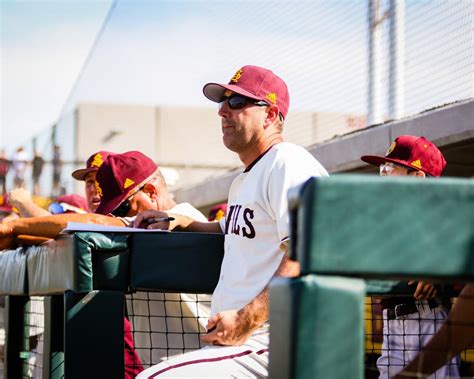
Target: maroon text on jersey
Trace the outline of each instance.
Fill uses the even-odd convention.
[[[245,237],[251,239],[255,238],[256,234],[254,226],[252,225],[252,221],[254,217],[254,210],[247,208],[242,209],[242,205],[232,205],[229,209],[226,217],[225,234],[233,234]]]

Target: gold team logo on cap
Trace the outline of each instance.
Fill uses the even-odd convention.
[[[100,197],[102,197],[103,193],[103,192],[98,182],[99,181],[95,181],[95,186],[97,195]]]
[[[276,93],[272,92],[268,94],[267,93],[266,97],[268,100],[274,104],[276,104],[277,100],[277,98]]]
[[[223,210],[221,209],[219,209],[216,214],[215,217],[215,221],[219,221],[226,216],[225,215],[225,214]]]
[[[123,186],[124,188],[125,189],[126,189],[135,183],[134,181],[128,178],[126,178],[126,179]]]
[[[410,164],[415,167],[421,170],[422,169],[422,165],[420,160],[416,160],[410,163]]]
[[[100,167],[103,163],[103,159],[102,154],[99,153],[95,155],[92,162],[91,163],[91,167]]]
[[[385,156],[387,156],[392,153],[396,146],[396,142],[395,141],[393,142],[392,143],[389,148],[385,154]]]
[[[242,68],[241,70],[240,68],[234,75],[231,79],[230,81],[236,83],[239,81],[243,72]]]

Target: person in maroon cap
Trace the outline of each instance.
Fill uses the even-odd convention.
[[[137,151],[131,151],[121,154],[116,154],[107,158],[97,173],[97,190],[101,197],[101,201],[96,212],[105,215],[112,215],[123,221],[125,225],[130,225],[134,220],[138,212],[151,209],[156,210],[164,210],[194,218],[200,221],[206,221],[205,216],[188,203],[176,203],[169,192],[164,178],[158,166],[152,159]],[[199,294],[199,305],[197,301],[197,295],[189,294],[165,294],[166,298],[174,297],[175,301],[166,302],[156,299],[152,301],[140,301],[134,302],[133,326],[136,331],[133,336],[136,346],[140,346],[138,352],[144,365],[151,364],[151,358],[156,359],[167,358],[168,352],[165,346],[152,346],[149,333],[142,332],[148,330],[150,318],[159,317],[165,308],[168,314],[177,315],[191,315],[195,317],[183,317],[179,325],[174,326],[175,333],[180,327],[182,334],[188,333],[196,335],[205,331],[205,320],[209,317],[210,311],[209,307],[210,295]],[[152,332],[167,334],[166,325],[156,324]],[[139,299],[148,299],[148,294],[138,292],[135,296]]]
[[[73,178],[85,182],[85,191],[87,206],[85,207],[79,207],[88,212],[94,212],[100,202],[100,199],[96,191],[95,179],[98,168],[109,155],[114,153],[106,151],[100,151],[91,155],[88,159],[85,168],[76,170],[72,174]],[[18,188],[10,191],[10,201],[19,211],[21,217],[40,217],[55,214],[66,213],[64,212],[60,212],[58,206],[54,212],[44,209],[35,203],[32,198],[30,192],[23,188]],[[79,214],[84,212],[75,212]]]
[[[289,220],[287,194],[289,188],[300,185],[312,176],[328,176],[327,172],[316,159],[303,148],[283,141],[282,133],[289,106],[289,94],[285,82],[270,70],[261,67],[248,65],[241,68],[235,73],[227,84],[209,83],[203,87],[204,96],[218,104],[224,146],[237,154],[246,168],[232,183],[229,193],[227,215],[218,222],[199,222],[190,218],[167,212],[146,211],[137,216],[134,225],[149,228],[174,229],[225,234],[224,254],[219,281],[212,296],[211,317],[207,325],[208,333],[201,339],[210,345],[151,367],[140,374],[137,378],[171,377],[268,377],[269,312],[268,305],[268,284],[273,276],[296,276],[299,272],[299,264],[288,259],[286,245],[289,234]],[[155,220],[162,217],[170,219]]]
[[[97,193],[96,188],[95,181],[97,172],[99,168],[109,155],[115,154],[107,151],[100,151],[91,155],[88,159],[86,163],[86,168],[78,169],[72,172],[72,177],[77,180],[85,182],[85,192],[88,205],[88,209],[92,212],[95,212],[100,202],[100,198]]]
[[[68,221],[105,224],[107,225],[124,226],[123,222],[115,218],[98,216],[89,213],[90,210],[95,211],[100,202],[96,189],[96,175],[99,168],[107,157],[114,153],[106,151],[100,151],[93,154],[88,158],[85,168],[76,170],[72,174],[73,178],[84,181],[86,198],[75,194],[59,196],[55,202],[51,203],[48,211],[34,203],[29,192],[21,187],[11,192],[12,202],[19,210],[22,217],[30,217],[27,223],[13,225],[12,234],[20,234],[13,231],[15,227],[24,229],[24,234],[35,236],[55,237],[66,225]],[[129,321],[125,317],[124,322],[124,336],[125,378],[134,378],[143,368],[135,349]],[[80,219],[75,217],[80,214]]]
[[[121,154],[115,154],[107,158],[97,172],[96,181],[96,189],[100,196],[101,201],[95,212],[104,215],[110,215],[120,218],[127,225],[132,224],[137,213],[147,210],[165,210],[206,221],[205,216],[188,203],[177,204],[168,191],[165,179],[156,163],[150,158],[138,151],[132,151]]]
[[[417,284],[412,297],[403,297],[383,298],[381,302],[383,310],[383,340],[381,356],[377,361],[381,379],[390,378],[403,369],[407,362],[413,359],[421,347],[425,345],[441,326],[446,319],[450,305],[449,299],[439,296],[437,287],[428,282],[420,281],[410,281],[408,285]],[[446,161],[440,150],[430,141],[423,137],[408,135],[403,135],[396,138],[384,156],[365,155],[361,157],[363,161],[373,165],[379,166],[380,176],[411,176],[420,178],[431,177],[440,177],[446,166]],[[458,360],[456,356],[451,362],[437,371],[436,377],[459,377],[458,366]]]

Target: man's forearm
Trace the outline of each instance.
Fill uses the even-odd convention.
[[[221,227],[218,222],[201,222],[193,220],[187,217],[183,217],[180,219],[185,221],[175,229],[179,230],[191,232],[218,233],[222,233]]]
[[[22,217],[40,217],[49,216],[52,214],[51,213],[32,202],[21,204],[16,204],[15,207],[17,207],[20,213],[21,218]]]
[[[95,214],[61,214],[42,217],[22,218],[13,221],[9,223],[13,235],[29,235],[53,238],[59,235],[62,230],[66,227],[68,222],[90,223],[97,224],[119,226],[124,226],[123,222],[116,218]]]
[[[250,303],[239,310],[239,315],[244,318],[252,329],[259,327],[269,319],[269,283]],[[286,251],[281,262],[273,277],[295,277],[299,275],[300,271],[300,267],[298,262],[292,261],[289,259]]]

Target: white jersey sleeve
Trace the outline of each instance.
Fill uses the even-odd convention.
[[[268,197],[270,206],[269,208],[274,212],[273,216],[275,220],[280,241],[287,239],[289,235],[288,190],[305,182],[311,177],[329,176],[327,172],[321,164],[310,155],[305,149],[295,145],[289,144],[281,144],[283,145],[277,155],[272,170],[272,174],[269,178],[268,185]]]

